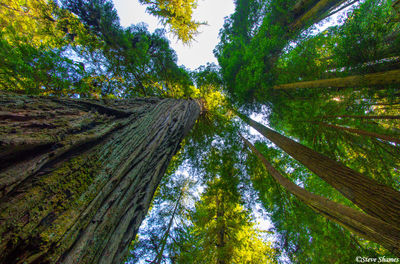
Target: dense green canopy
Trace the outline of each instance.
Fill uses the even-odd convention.
[[[152,210],[137,239],[132,242],[131,253],[127,260],[133,263],[138,260],[159,263],[353,263],[357,256],[398,256],[400,247],[393,242],[382,242],[377,236],[360,232],[307,203],[271,177],[258,158],[244,145],[240,135],[248,138],[279,173],[305,190],[362,213],[366,218],[381,221],[395,234],[400,228],[400,152],[400,15],[398,1],[382,0],[349,1],[337,0],[235,0],[235,12],[227,18],[220,32],[220,41],[214,51],[220,65],[208,64],[193,71],[177,65],[177,56],[165,35],[165,28],[149,32],[144,23],[123,28],[111,0],[24,0],[0,0],[0,57],[0,89],[8,92],[35,95],[99,98],[162,97],[185,98],[201,98],[206,110],[174,159],[155,196]],[[192,13],[198,1],[156,1],[138,0],[185,44],[193,39],[201,23],[193,20]],[[249,130],[247,115],[257,119],[272,129],[268,140]],[[267,216],[270,226],[267,230],[258,229],[256,207]],[[376,194],[370,209],[361,197],[374,197],[367,191],[358,189],[365,181]],[[318,166],[328,166],[328,170],[337,170],[339,176],[328,180]],[[388,218],[373,207],[379,204],[394,208]],[[383,205],[380,189],[391,190],[386,198],[394,203]],[[312,162],[313,155],[323,155],[324,160]],[[361,182],[351,182],[352,175],[360,176]],[[340,170],[348,171],[347,177],[340,178]]]

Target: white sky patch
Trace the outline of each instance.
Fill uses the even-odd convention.
[[[329,17],[324,19],[315,25],[316,29],[311,33],[315,35],[325,30],[329,27],[338,25],[342,25],[345,21],[345,19],[344,19],[347,15],[347,14],[352,12],[356,7],[360,5],[360,3],[365,1],[359,1],[361,2],[356,2],[351,5],[346,7]],[[345,3],[337,8],[338,11],[342,6],[346,6],[348,2],[345,2]]]
[[[169,39],[171,47],[177,52],[178,58],[178,64],[184,66],[193,70],[202,65],[206,65],[207,62],[213,62],[217,64],[217,61],[213,54],[213,50],[219,41],[218,36],[219,31],[222,27],[224,22],[224,18],[234,12],[234,4],[233,0],[199,0],[197,9],[194,10],[193,16],[196,21],[205,22],[209,25],[200,26],[200,32],[190,46],[184,45],[170,34],[166,34]],[[146,13],[146,6],[140,5],[136,0],[112,0],[120,18],[121,25],[125,27],[142,22],[145,22],[148,26],[149,31],[152,32],[157,28],[161,28],[163,27],[157,18]]]
[[[257,122],[262,124],[268,127],[269,125],[268,119],[267,119],[263,113],[259,113],[253,112],[250,116],[250,118]],[[249,126],[248,125],[249,129],[249,134],[258,139],[258,137],[263,137],[260,133],[256,131],[253,127]],[[254,138],[253,140],[255,140]]]
[[[269,234],[265,231],[271,231],[275,227],[274,226],[269,217],[267,212],[259,201],[255,204],[255,208],[253,208],[252,214],[255,218],[256,223],[255,228],[261,231],[261,234],[264,241],[275,242],[276,242],[277,238],[275,235]]]
[[[159,22],[157,18],[146,13],[146,6],[142,5],[136,0],[113,0],[114,5],[118,13],[120,20],[120,22],[123,27],[127,27],[133,24],[137,24],[144,21],[148,26],[148,30],[153,33],[156,28],[162,28],[163,26]]]
[[[178,63],[184,65],[188,68],[195,69],[202,65],[204,65],[208,62],[213,62],[218,64],[216,59],[213,54],[213,50],[219,41],[218,35],[220,30],[223,26],[224,18],[234,12],[234,4],[233,0],[199,0],[197,9],[194,12],[194,19],[201,22],[207,22],[207,25],[201,26],[199,31],[201,32],[196,37],[194,42],[189,46],[185,46],[175,40],[171,40],[171,46],[177,51],[178,57]]]

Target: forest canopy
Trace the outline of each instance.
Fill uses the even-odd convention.
[[[0,57],[0,94],[8,96],[16,95],[87,100],[105,105],[102,110],[139,97],[153,103],[165,98],[194,100],[201,105],[200,115],[193,128],[181,143],[151,199],[151,208],[137,235],[130,244],[125,263],[353,263],[358,256],[400,258],[400,2],[389,0],[235,0],[235,12],[226,18],[214,51],[219,64],[209,63],[194,70],[178,65],[176,52],[171,48],[166,32],[172,32],[179,41],[187,44],[194,40],[203,22],[195,21],[192,15],[199,1],[161,0],[139,0],[147,9],[148,13],[158,18],[164,27],[150,33],[144,23],[122,27],[112,0],[0,0]],[[16,128],[5,126],[0,135],[1,152],[13,146],[19,151],[17,136]],[[106,114],[90,118],[99,120],[84,125],[89,128],[108,122]],[[5,124],[20,115],[6,115],[2,107],[0,121]],[[62,124],[30,125],[36,129],[51,129]],[[125,107],[113,109],[113,115],[123,118]],[[7,188],[0,176],[0,192]],[[45,151],[48,145],[42,145],[40,151]]]

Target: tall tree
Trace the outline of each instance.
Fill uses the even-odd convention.
[[[227,146],[219,145],[217,147],[213,147],[208,154],[208,161],[205,165],[206,188],[200,199],[196,204],[195,209],[189,218],[191,223],[189,230],[191,237],[184,237],[184,239],[177,241],[177,250],[175,260],[176,263],[216,263],[220,264],[229,263],[275,263],[275,250],[261,239],[259,232],[255,229],[248,211],[243,206],[243,201],[240,193],[238,189],[240,173],[233,162],[235,158],[231,149],[227,149]],[[232,157],[231,161],[228,157]]]
[[[351,201],[367,213],[388,223],[396,227],[400,227],[400,192],[388,186],[382,184],[355,171],[348,167],[344,166],[338,162],[329,158],[274,131],[242,114],[238,113],[242,120],[255,129],[294,158],[303,164],[317,175],[335,188]]]
[[[131,245],[130,253],[127,258],[127,263],[149,262],[158,263],[166,263],[171,256],[171,245],[174,243],[177,231],[176,230],[181,228],[185,223],[189,205],[192,203],[193,195],[196,195],[196,183],[192,178],[177,172],[176,165],[181,165],[182,151],[174,157],[165,176],[163,177],[157,190],[149,213],[139,231],[137,239]]]
[[[315,211],[347,228],[351,231],[372,241],[374,241],[382,245],[398,256],[400,253],[397,241],[399,240],[399,229],[379,219],[360,212],[355,209],[334,202],[321,196],[315,195],[296,185],[279,173],[249,141],[242,137],[244,142],[259,159],[272,177],[288,191],[296,196]]]
[[[1,94],[1,171],[0,175],[1,203],[1,245],[0,262],[8,263],[116,263],[121,261],[149,207],[153,194],[171,159],[178,149],[181,141],[194,124],[200,112],[200,105],[194,100],[187,101],[183,100],[148,98],[125,100],[104,100],[100,101],[21,96]]]
[[[161,244],[155,259],[151,262],[157,264],[161,264],[162,258],[163,260],[164,251],[166,247],[166,244],[170,234],[172,225],[173,225],[174,219],[177,213],[178,207],[181,201],[181,200],[184,190],[184,185],[182,189],[179,194],[179,195],[176,200],[174,208],[168,224],[167,227],[167,229],[163,235],[161,240],[160,243]]]

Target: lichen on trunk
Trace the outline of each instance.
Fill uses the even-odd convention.
[[[0,179],[0,263],[120,263],[137,231],[149,207],[151,199],[173,155],[177,152],[180,142],[194,124],[200,112],[200,107],[196,101],[152,98],[140,98],[128,100],[85,100],[19,96],[0,94],[0,126],[1,158]]]

